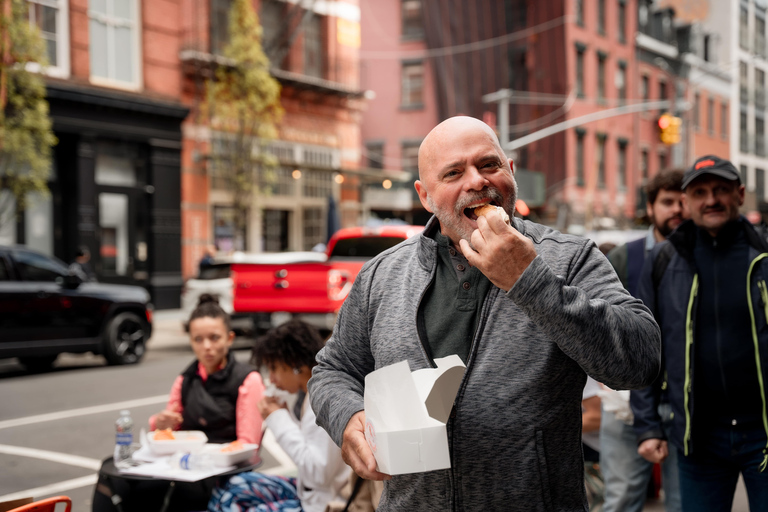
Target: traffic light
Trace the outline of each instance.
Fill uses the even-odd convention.
[[[682,122],[681,118],[672,115],[668,113],[664,113],[659,118],[657,123],[660,130],[659,135],[661,142],[670,145],[679,143],[681,138],[680,135],[680,127]]]

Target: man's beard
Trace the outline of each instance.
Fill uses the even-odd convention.
[[[677,226],[673,227],[670,223],[675,219],[678,219],[679,222],[676,224],[679,225],[682,221],[682,217],[671,217],[661,224],[657,224],[653,218],[652,220],[655,227],[664,238],[667,238],[674,230]]]
[[[428,205],[440,223],[441,227],[449,230],[459,236],[459,239],[464,239],[471,245],[470,239],[474,229],[464,223],[465,216],[463,211],[471,204],[486,199],[496,203],[504,209],[511,219],[514,217],[515,207],[517,195],[517,185],[513,177],[513,187],[505,203],[502,194],[495,188],[487,188],[480,192],[465,196],[459,199],[452,209],[442,207],[433,202],[432,197],[428,195],[427,200]],[[456,244],[458,245],[458,240],[451,240]]]

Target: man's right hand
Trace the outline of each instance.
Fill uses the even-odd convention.
[[[651,463],[661,463],[668,457],[668,442],[661,439],[647,439],[638,446],[638,454]]]
[[[344,430],[342,445],[342,459],[362,478],[370,480],[389,480],[392,476],[376,471],[377,464],[374,456],[365,438],[365,427],[366,421],[364,411],[360,411],[352,416]]]

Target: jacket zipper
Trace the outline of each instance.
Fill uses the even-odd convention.
[[[754,346],[758,381],[760,389],[762,404],[762,417],[764,429],[768,438],[768,412],[766,406],[766,398],[761,363],[758,339],[755,319],[750,290],[751,278],[752,272],[756,263],[764,258],[768,257],[768,253],[762,253],[751,262],[747,276],[747,296],[751,322],[753,342]],[[758,280],[758,286],[763,304],[764,312],[767,322],[768,320],[768,290],[764,280]],[[762,472],[768,467],[768,439],[763,450],[763,459],[759,467],[759,471]]]
[[[698,275],[697,272],[694,276],[690,294],[686,317],[686,335],[685,358],[684,406],[685,416],[684,450],[684,454],[688,457],[691,431],[690,396],[692,388],[691,361],[691,353],[693,342],[693,328],[692,315],[693,305],[697,295],[698,289]]]

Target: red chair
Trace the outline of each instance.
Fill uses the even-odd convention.
[[[56,504],[60,503],[64,503],[67,505],[63,512],[71,512],[71,499],[66,496],[57,496],[38,501],[10,510],[9,512],[56,512]]]

